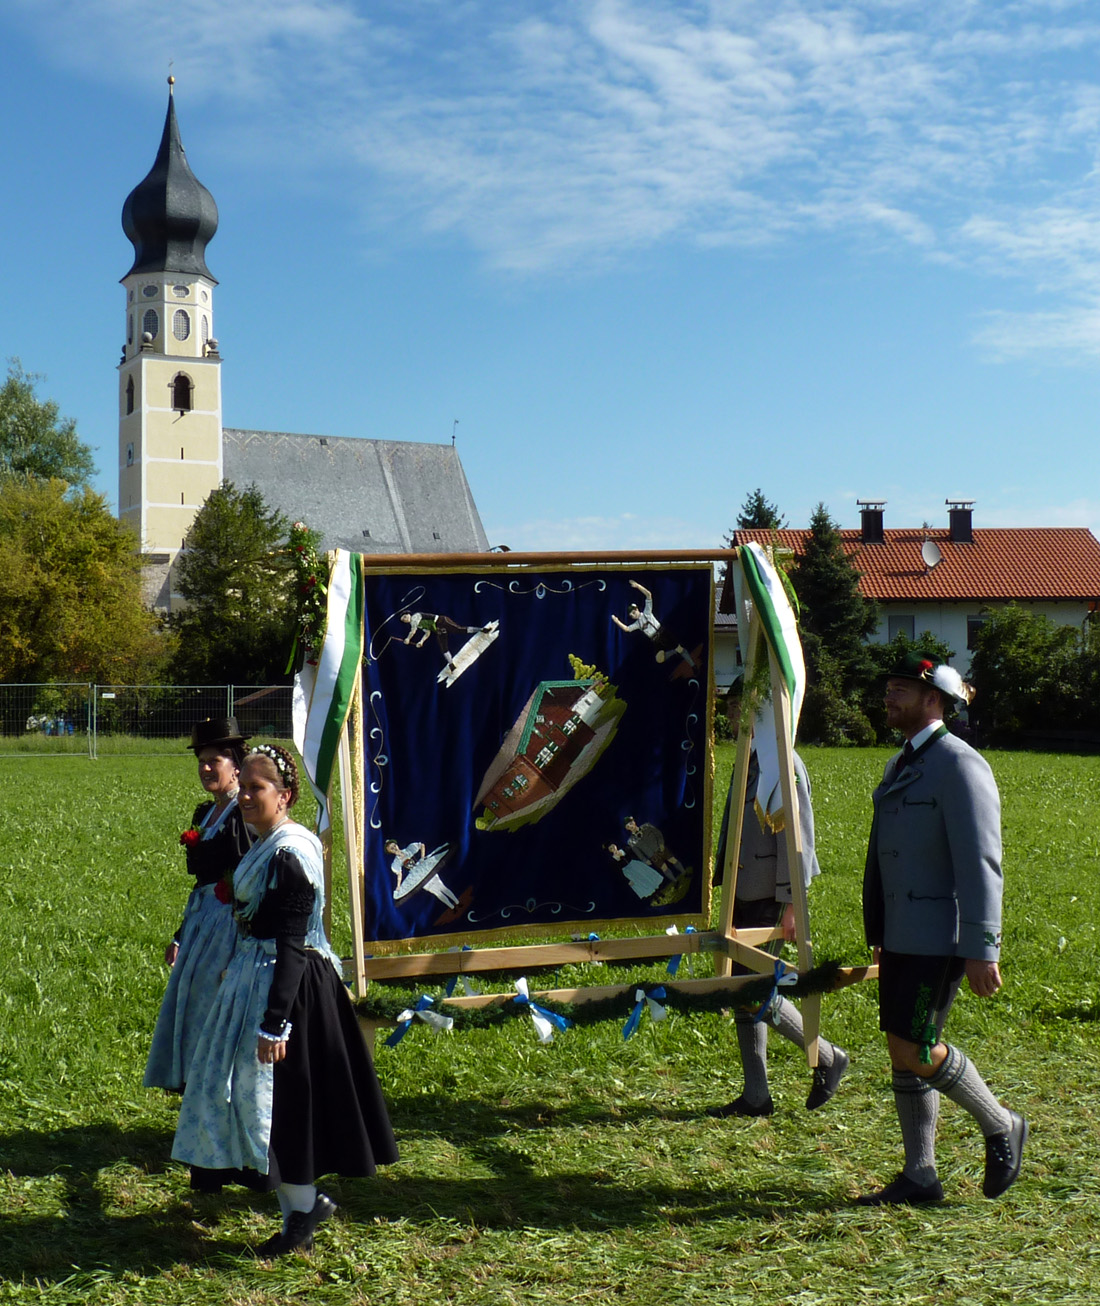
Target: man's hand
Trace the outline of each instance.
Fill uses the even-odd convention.
[[[795,942],[797,937],[796,933],[795,916],[793,903],[788,903],[785,908],[780,923],[784,940],[788,942]]]
[[[993,996],[1003,984],[997,962],[989,960],[967,959],[965,965],[965,974],[971,990],[978,996],[986,997]]]

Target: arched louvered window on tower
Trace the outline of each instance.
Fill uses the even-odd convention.
[[[191,327],[189,314],[184,309],[178,309],[174,312],[172,327],[174,337],[179,341],[184,341],[188,339],[191,331]]]
[[[144,314],[142,322],[143,335],[148,334],[151,339],[155,340],[159,333],[159,319],[157,311],[152,308],[148,308]]]
[[[174,377],[172,383],[172,408],[181,413],[191,411],[192,405],[193,384],[190,378],[186,374],[181,372]]]
[[[126,414],[129,415],[134,412],[135,400],[135,387],[132,375],[127,381],[126,390]]]

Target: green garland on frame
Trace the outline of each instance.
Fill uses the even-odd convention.
[[[291,527],[287,548],[294,574],[297,605],[297,618],[295,635],[287,668],[288,675],[295,668],[299,647],[306,662],[316,663],[324,637],[327,603],[327,588],[328,570],[327,563],[319,557],[318,550],[322,536],[302,522],[297,520]]]
[[[669,1010],[689,1014],[726,1011],[737,1006],[759,1006],[777,991],[773,976],[761,976],[734,990],[704,993],[677,990],[673,979],[658,978],[631,985],[619,996],[579,1003],[563,1003],[547,1001],[532,992],[532,1001],[579,1026],[627,1018],[632,1010],[634,989],[643,988],[647,993],[660,986],[667,992],[659,1002]],[[511,1001],[475,1008],[459,1007],[441,1000],[441,993],[431,1008],[453,1018],[455,1030],[495,1028],[512,1019],[530,1015],[526,1005]],[[403,987],[400,993],[372,993],[354,1003],[359,1018],[382,1024],[399,1024],[398,1017],[416,1005],[417,998],[425,989],[411,990]],[[829,960],[799,976],[795,984],[778,989],[784,997],[797,998],[834,990],[841,963]],[[371,988],[381,987],[381,982],[375,981]]]

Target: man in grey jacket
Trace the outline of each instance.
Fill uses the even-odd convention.
[[[941,1040],[944,1024],[964,975],[976,996],[992,996],[1001,986],[999,967],[1002,884],[999,794],[989,766],[977,752],[946,730],[942,719],[954,705],[966,705],[972,693],[953,668],[914,656],[887,678],[885,698],[888,724],[905,735],[905,748],[888,762],[882,781],[873,794],[874,814],[864,881],[864,929],[879,966],[880,1028],[886,1033],[905,1156],[903,1171],[889,1184],[858,1199],[864,1205],[931,1203],[944,1197],[935,1164],[935,1132],[941,1093],[976,1118],[986,1141],[984,1194],[995,1198],[1017,1179],[1028,1128],[1023,1118],[1000,1104],[963,1052]]]

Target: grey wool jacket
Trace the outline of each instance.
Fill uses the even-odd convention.
[[[787,858],[785,835],[762,829],[754,809],[759,772],[755,750],[750,757],[736,891],[736,898],[743,901],[772,900],[785,903],[792,902],[791,876]],[[815,836],[810,781],[802,758],[796,752],[793,759],[799,808],[799,820],[803,853],[803,883],[806,888],[820,872],[815,850]],[[724,866],[731,812],[732,779],[720,833],[715,865],[719,874]]]
[[[945,733],[929,741],[906,767],[902,765],[900,752],[887,763],[882,781],[873,793],[874,813],[864,881],[863,905],[866,942],[892,952],[996,960],[1001,947],[1002,857],[999,793],[985,758],[957,737]]]

